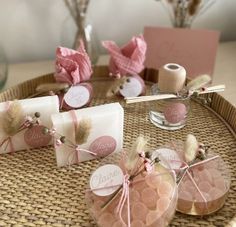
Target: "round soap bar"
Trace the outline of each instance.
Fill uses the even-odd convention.
[[[142,78],[138,75],[131,75],[133,76],[129,76],[126,82],[121,86],[119,91],[122,96],[125,97],[136,97],[140,95],[145,93],[145,84]]]
[[[174,63],[170,63],[165,65],[159,69],[158,80],[158,87],[161,92],[170,93],[175,93],[181,91],[184,86],[186,78],[186,71],[184,67],[180,65]]]
[[[63,109],[67,110],[76,109],[86,106],[90,103],[92,98],[93,88],[91,84],[89,83],[81,83],[81,84],[70,87],[68,91],[63,95],[59,96],[60,101],[60,105]]]
[[[174,124],[178,123],[183,120],[185,119],[187,113],[186,106],[182,103],[170,103],[164,110],[164,116],[166,120],[170,123]]]

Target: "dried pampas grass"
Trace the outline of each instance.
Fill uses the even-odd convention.
[[[2,118],[2,123],[3,129],[6,134],[10,136],[12,136],[17,133],[17,132],[22,124],[24,119],[24,113],[22,108],[18,100],[14,100],[10,105],[8,109],[4,114]]]
[[[130,151],[128,152],[127,152],[126,167],[128,170],[132,170],[137,162],[137,161],[139,157],[139,153],[145,151],[146,145],[147,145],[147,141],[143,136],[139,136],[133,145]]]
[[[77,129],[76,127],[75,138],[76,144],[79,145],[86,143],[91,130],[91,120],[89,119],[82,119],[79,123]]]
[[[211,80],[211,77],[209,75],[205,74],[201,75],[197,77],[188,83],[186,87],[188,90],[192,90],[193,91],[201,88],[208,84]]]
[[[123,85],[127,80],[128,78],[125,76],[122,77],[118,79],[115,79],[115,80],[112,84],[108,90],[106,94],[107,97],[111,97],[118,93],[118,92]]]

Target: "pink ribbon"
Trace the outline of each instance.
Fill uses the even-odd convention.
[[[69,155],[68,160],[70,160],[71,156],[75,154],[73,153],[76,152],[77,163],[79,163],[80,157],[79,158],[80,152],[85,152],[93,155],[96,156],[97,154],[93,152],[86,149],[80,148],[80,146],[78,145],[74,145],[72,142],[72,144],[68,146],[74,149],[74,152],[73,152]],[[69,111],[70,114],[72,119],[72,122],[74,126],[74,130],[76,133],[77,128],[79,123],[77,118],[76,111],[74,110]],[[73,161],[68,161],[68,165],[71,165],[71,162]]]
[[[5,143],[6,145],[4,149],[5,151],[9,145],[10,147],[10,153],[11,153],[15,151],[14,146],[12,140],[12,136],[9,136],[4,139],[3,140],[0,144],[0,149]],[[18,130],[15,134],[15,135],[25,129],[29,127],[33,121],[33,118],[30,116],[26,116],[24,121],[21,125]],[[11,103],[9,100],[7,103],[6,101],[6,110],[7,112],[9,108]]]
[[[121,197],[119,202],[118,205],[116,212],[119,214],[119,217],[123,225],[126,225],[122,217],[122,211],[125,203],[127,200],[127,206],[128,222],[128,227],[130,227],[131,224],[129,223],[131,222],[130,219],[130,204],[129,189],[130,181],[130,177],[127,173],[126,175],[124,175],[123,185]]]

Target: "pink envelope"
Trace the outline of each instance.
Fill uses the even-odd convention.
[[[177,63],[185,67],[187,74],[187,78],[193,78],[201,74],[206,74],[213,75],[214,66],[219,38],[220,33],[216,31],[191,29],[171,28],[148,27],[144,27],[144,38],[147,44],[147,49],[146,56],[145,67],[150,68],[158,69],[162,66],[167,63]]]

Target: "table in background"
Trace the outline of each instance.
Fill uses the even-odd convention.
[[[213,84],[226,84],[226,90],[220,94],[235,106],[236,106],[236,41],[232,42],[220,43],[218,49],[213,80]],[[7,82],[5,86],[5,89],[27,80],[46,74],[50,73],[54,71],[54,60],[49,60],[48,61],[30,62],[26,63],[12,64],[9,65],[9,73]],[[108,65],[108,55],[102,55],[99,59],[97,65]]]

